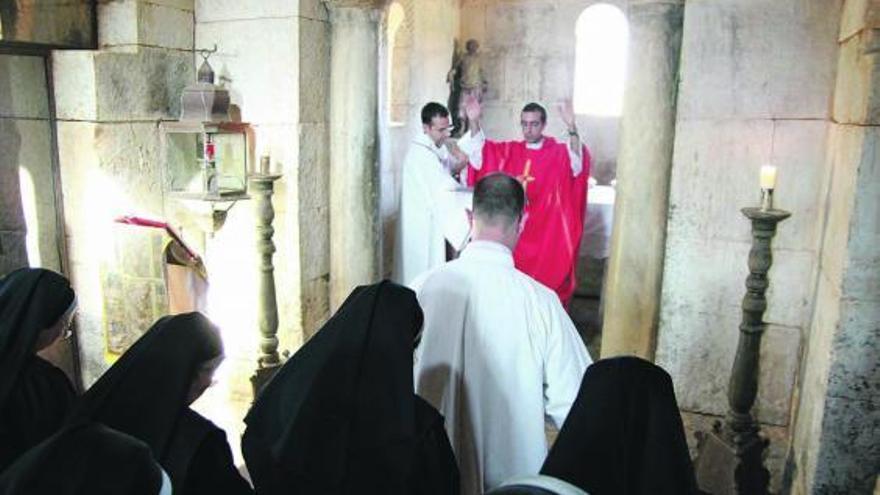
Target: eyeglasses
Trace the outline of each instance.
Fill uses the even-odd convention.
[[[521,121],[521,127],[526,128],[539,128],[544,125],[543,122],[539,121]]]
[[[62,330],[60,334],[60,338],[64,340],[68,339],[72,336],[73,332],[73,326],[76,316],[75,312],[66,323]]]

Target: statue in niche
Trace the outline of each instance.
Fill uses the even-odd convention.
[[[464,116],[464,107],[463,102],[472,97],[482,103],[482,97],[488,86],[483,73],[481,59],[479,52],[479,43],[474,39],[470,39],[466,42],[464,54],[459,49],[458,40],[455,40],[453,60],[452,66],[447,76],[447,82],[450,86],[450,94],[448,105],[453,122],[453,136],[459,136],[467,132],[467,120]]]
[[[447,76],[447,83],[449,87],[449,97],[447,103],[447,109],[449,110],[453,127],[453,136],[460,129],[462,120],[459,115],[460,85],[460,73],[455,69],[459,66],[461,55],[459,40],[455,38],[454,43],[451,68]]]

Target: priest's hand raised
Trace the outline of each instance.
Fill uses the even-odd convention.
[[[445,142],[447,148],[453,158],[453,166],[451,171],[455,174],[458,174],[468,163],[468,157],[458,146],[454,141],[450,139]]]
[[[469,128],[473,136],[480,132],[480,123],[482,111],[480,103],[476,97],[471,95],[466,98],[464,103],[465,113],[468,120]]]
[[[571,152],[578,156],[581,156],[581,143],[578,131],[577,129],[576,118],[571,99],[564,99],[558,106],[558,110],[562,119],[566,126],[569,137],[569,145]]]
[[[570,99],[566,99],[558,104],[558,109],[561,118],[565,124],[568,131],[577,133],[575,112],[574,111],[572,102]]]

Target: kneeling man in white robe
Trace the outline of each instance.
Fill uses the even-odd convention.
[[[475,186],[471,219],[473,239],[458,258],[418,278],[413,284],[424,312],[424,325],[414,370],[416,392],[437,408],[445,418],[445,425],[459,464],[463,494],[480,494],[513,477],[537,474],[547,454],[545,420],[561,427],[578,392],[582,377],[591,360],[581,339],[554,292],[515,268],[512,253],[523,227],[524,191],[519,181],[499,173],[486,176]]]

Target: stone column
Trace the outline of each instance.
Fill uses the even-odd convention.
[[[621,126],[617,175],[618,184],[611,249],[604,295],[605,313],[601,348],[603,357],[624,354],[631,354],[653,359],[659,310],[665,246],[669,183],[674,139],[677,84],[684,6],[683,0],[632,0],[629,7],[630,38],[627,83]]]
[[[377,155],[378,26],[379,12],[375,2],[360,0],[334,0],[327,2],[330,12],[331,47],[330,130],[330,299],[331,311],[335,311],[356,285],[376,282],[379,272],[378,174]]]

